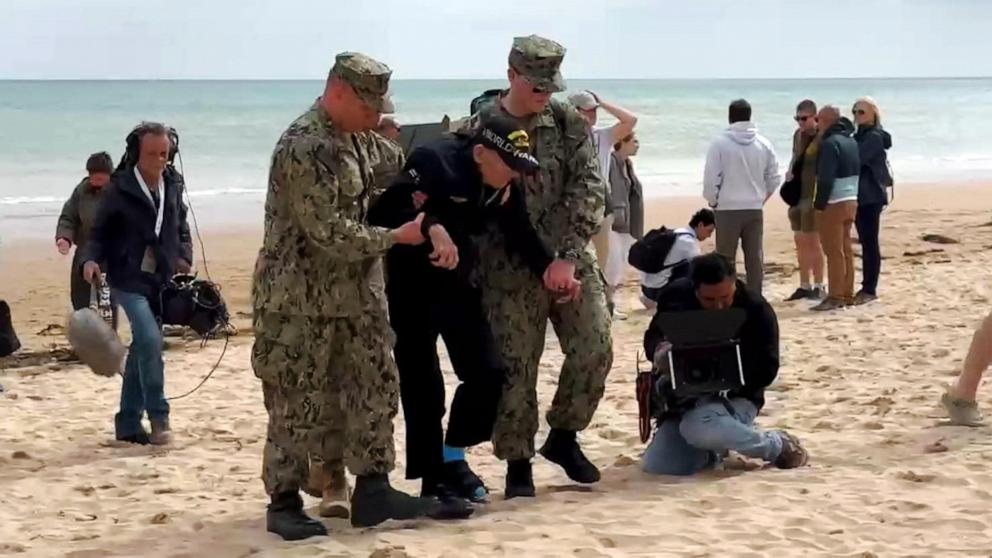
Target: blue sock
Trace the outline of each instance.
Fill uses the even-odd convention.
[[[465,452],[464,448],[457,448],[444,445],[443,448],[443,460],[445,463],[457,461],[465,461]]]

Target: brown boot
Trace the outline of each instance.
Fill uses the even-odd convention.
[[[351,489],[343,468],[331,473],[325,473],[325,482],[323,486],[321,496],[322,500],[319,506],[319,513],[321,517],[330,518],[339,518],[348,519],[350,516],[350,509]]]
[[[151,444],[160,446],[169,445],[172,443],[172,434],[168,419],[164,419],[160,420],[154,420],[150,421],[151,425],[151,432],[149,439]]]

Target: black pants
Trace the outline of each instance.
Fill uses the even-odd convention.
[[[498,404],[502,394],[506,371],[481,304],[481,296],[478,290],[456,281],[436,281],[439,274],[429,273],[427,278],[417,278],[418,272],[408,272],[396,265],[389,265],[390,280],[387,284],[390,321],[397,338],[394,353],[399,372],[401,397],[406,423],[407,478],[413,479],[438,475],[443,464],[442,445],[469,447],[491,439]],[[461,382],[453,397],[445,438],[441,421],[445,413],[445,386],[437,352],[438,336],[443,339],[456,375]]]
[[[857,211],[855,224],[862,249],[862,263],[863,273],[862,292],[876,296],[881,267],[881,258],[879,237],[880,233],[880,217],[884,207],[882,204],[872,204],[870,205],[860,205]]]

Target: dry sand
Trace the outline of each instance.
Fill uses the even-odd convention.
[[[170,449],[123,447],[113,442],[112,419],[119,395],[119,380],[97,377],[79,364],[53,361],[49,348],[66,346],[63,337],[38,335],[46,325],[62,323],[67,307],[66,260],[46,241],[16,240],[5,245],[0,272],[0,297],[10,301],[25,348],[20,358],[3,360],[0,381],[8,390],[0,396],[0,555],[97,557],[110,556],[451,556],[991,556],[992,447],[989,428],[968,429],[946,426],[936,403],[943,384],[957,373],[974,326],[991,308],[987,273],[992,251],[992,198],[983,185],[903,188],[883,220],[884,272],[877,304],[816,316],[802,303],[779,303],[797,284],[784,209],[776,198],[766,213],[767,294],[781,320],[783,365],[759,422],[764,427],[787,427],[809,444],[811,467],[783,472],[741,462],[725,470],[685,479],[651,477],[640,472],[634,388],[635,360],[649,315],[641,310],[615,325],[615,364],[602,405],[582,441],[590,457],[603,468],[603,481],[589,489],[576,487],[556,468],[537,458],[538,499],[502,501],[503,469],[488,445],[471,450],[471,461],[495,491],[492,503],[461,523],[406,522],[360,531],[339,520],[328,521],[331,537],[287,544],[264,531],[264,496],[259,474],[266,419],[259,384],[249,368],[248,288],[260,229],[206,234],[211,274],[221,283],[242,334],[235,338],[216,375],[195,395],[173,402],[172,420],[178,442]],[[217,359],[223,344],[173,341],[167,356],[167,394],[177,395],[196,385]],[[700,202],[688,199],[658,199],[650,204],[648,224],[680,225]],[[561,355],[550,338],[539,389],[543,406],[550,402]],[[962,240],[960,244],[936,245],[920,241],[923,233],[939,233]],[[636,292],[632,285],[623,292],[625,309],[636,307]],[[409,490],[401,461],[392,479]],[[398,418],[396,441],[403,456],[403,422]],[[903,255],[932,249],[943,251],[919,256]],[[980,401],[992,408],[987,391]]]

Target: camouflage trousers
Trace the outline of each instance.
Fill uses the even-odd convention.
[[[492,246],[482,256],[481,276],[483,299],[498,347],[507,364],[508,376],[496,421],[493,440],[496,457],[506,460],[532,458],[535,452],[534,439],[537,432],[539,419],[537,393],[539,363],[544,350],[546,327],[550,319],[565,357],[555,396],[546,417],[551,428],[580,431],[588,426],[604,393],[606,379],[613,362],[611,320],[607,307],[603,277],[590,253],[583,252],[576,266],[578,278],[582,281],[582,294],[578,300],[565,304],[556,304],[539,280],[529,271],[508,259],[502,247]]]
[[[256,312],[254,327],[256,338],[252,353],[252,362],[255,373],[262,381],[268,424],[262,475],[267,494],[299,490],[307,480],[310,454],[320,457],[329,467],[339,467],[342,462],[356,475],[387,473],[394,467],[393,421],[398,409],[398,382],[395,364],[390,353],[393,337],[382,308],[372,308],[364,315],[351,318],[313,318]]]

